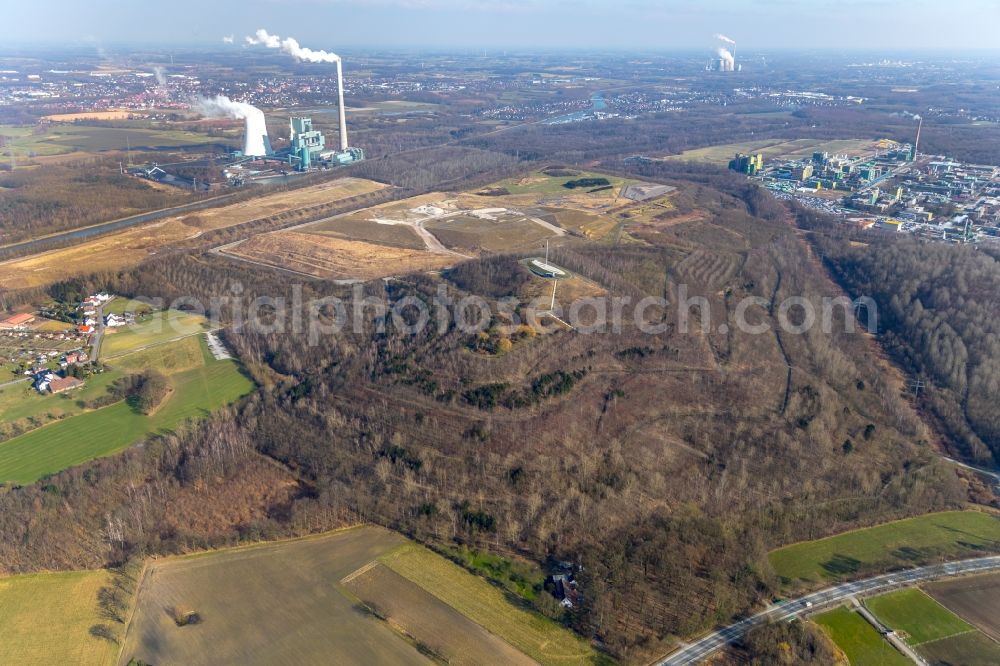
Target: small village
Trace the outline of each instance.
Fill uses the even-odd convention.
[[[30,380],[34,389],[40,394],[60,394],[82,387],[89,376],[102,370],[96,362],[94,347],[99,343],[96,338],[102,330],[122,327],[135,323],[135,314],[131,312],[102,314],[103,307],[114,299],[113,295],[101,292],[87,296],[78,303],[68,304],[56,304],[37,313],[25,312],[14,314],[0,321],[0,363],[13,374],[7,383]]]

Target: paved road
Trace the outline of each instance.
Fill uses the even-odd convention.
[[[655,666],[689,666],[699,663],[713,653],[741,637],[752,627],[771,621],[782,621],[804,616],[824,607],[836,605],[857,595],[866,595],[937,579],[1000,570],[1000,555],[922,567],[886,574],[863,580],[840,584],[782,604],[773,606],[755,615],[712,633],[695,642],[685,646],[657,662]]]
[[[105,332],[104,317],[104,308],[107,303],[101,303],[96,307],[95,324],[95,331],[91,338],[91,351],[90,358],[91,362],[97,362],[99,358],[101,343]]]
[[[944,460],[963,468],[983,475],[991,479],[998,489],[1000,489],[1000,473],[990,470],[970,465],[951,458],[946,456],[941,456]]]

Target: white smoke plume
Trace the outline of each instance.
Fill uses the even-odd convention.
[[[340,57],[336,54],[330,52],[302,47],[296,39],[290,37],[283,39],[276,35],[269,34],[266,29],[258,29],[254,36],[248,36],[244,39],[250,45],[262,45],[268,48],[281,50],[301,61],[319,63],[335,63],[340,61]]]
[[[275,35],[269,35],[265,29],[258,29],[255,34],[255,36],[248,36],[244,38],[249,45],[263,45],[269,48],[280,48],[280,38]]]
[[[722,34],[715,34],[715,38],[719,40],[732,45],[736,45],[736,42],[730,38]]]
[[[161,66],[153,66],[153,73],[156,79],[157,83],[161,86],[165,86],[167,82],[165,74],[165,68]]]
[[[267,133],[265,117],[261,110],[247,103],[234,101],[222,94],[212,98],[199,97],[192,101],[192,108],[204,116],[212,118],[245,119],[245,129],[244,154],[248,156],[258,157],[267,155],[266,141]]]
[[[733,69],[735,65],[735,60],[733,54],[727,49],[722,47],[718,47],[717,54],[720,59],[726,61],[728,65],[729,70]]]
[[[234,42],[234,35],[227,35],[229,36],[224,36],[222,37],[222,41],[227,44],[233,44]]]

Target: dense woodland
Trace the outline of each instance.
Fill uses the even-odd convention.
[[[532,336],[509,336],[510,347],[478,347],[476,338],[453,327],[410,334],[370,308],[361,327],[309,344],[307,336],[230,327],[224,335],[261,387],[255,394],[211,422],[0,495],[0,569],[11,572],[98,566],[138,553],[175,552],[247,540],[318,531],[360,519],[385,524],[430,544],[464,544],[543,562],[550,557],[579,563],[586,604],[565,619],[621,658],[642,660],[676,636],[686,636],[753,608],[777,588],[764,554],[776,545],[963,503],[967,492],[954,472],[935,461],[926,430],[892,381],[870,340],[845,329],[849,312],[837,313],[833,332],[790,335],[774,327],[774,303],[799,294],[813,301],[840,293],[795,236],[783,208],[730,173],[681,165],[659,165],[642,176],[678,185],[677,207],[661,221],[630,230],[644,244],[600,245],[572,241],[554,249],[554,259],[618,296],[664,295],[676,303],[680,283],[706,298],[713,322],[730,321],[735,304],[751,294],[773,304],[750,312],[769,326],[764,335],[716,331],[681,333],[673,313],[660,313],[664,329],[652,336],[626,324],[622,331],[584,335],[549,327]],[[74,289],[105,288],[129,295],[212,298],[240,283],[245,304],[258,295],[293,297],[285,276],[192,251],[152,259],[132,272],[94,278]],[[440,277],[421,275],[363,287],[371,302],[417,297],[439,314],[434,296],[443,284],[450,296],[530,297],[533,280],[512,257],[490,257],[466,263]],[[302,298],[348,294],[348,288],[316,280],[302,285]],[[700,222],[670,222],[697,211]]]
[[[828,239],[820,244],[825,258],[839,280],[854,294],[871,296],[878,304],[878,323],[884,346],[906,370],[913,381],[924,381],[923,389],[912,388],[923,406],[935,417],[955,453],[980,464],[993,466],[1000,457],[1000,415],[995,406],[1000,390],[1000,260],[976,247],[920,242],[909,239],[882,239],[863,245]]]

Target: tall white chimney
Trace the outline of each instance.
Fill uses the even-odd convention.
[[[348,150],[348,143],[346,121],[346,116],[344,102],[343,73],[342,75],[342,60],[338,57],[336,62],[338,89],[339,123],[340,149],[343,152]]]

